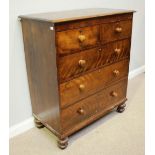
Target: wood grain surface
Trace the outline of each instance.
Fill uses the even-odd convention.
[[[20,16],[21,19],[25,54],[28,79],[33,113],[37,126],[41,127],[45,126],[59,138],[58,145],[61,149],[67,148],[68,140],[67,137],[108,113],[116,107],[118,112],[123,112],[124,108],[124,103],[126,100],[126,94],[128,77],[130,54],[130,49],[132,30],[132,19],[134,11],[106,9],[98,8],[100,9],[89,9],[59,12],[44,13]]]
[[[118,16],[119,14],[132,13],[136,11],[130,10],[116,9],[98,8],[89,8],[87,9],[81,9],[73,10],[61,11],[53,12],[41,13],[25,15],[21,15],[20,17],[24,19],[32,19],[36,20],[52,22],[53,23],[57,23],[71,21],[75,20],[84,19],[90,18],[99,17],[117,14]]]
[[[57,32],[56,36],[57,46],[58,53],[63,54],[70,53],[76,51],[81,50],[88,47],[88,48],[96,46],[98,44],[99,44],[100,35],[99,30],[99,26],[90,26],[92,27],[88,27],[72,30],[68,30],[60,32]],[[85,37],[85,40],[81,41],[80,41],[79,37],[81,36]]]
[[[111,83],[120,79],[128,75],[128,70],[129,66],[128,65],[129,63],[128,58],[127,60],[121,61],[117,63],[113,64],[90,73],[84,75],[67,82],[60,84],[60,95],[61,107],[65,107],[69,105],[94,93],[102,89],[107,85],[111,85]],[[117,75],[114,74],[115,69],[117,71],[119,71],[119,74]],[[83,86],[82,90],[80,89],[81,85]]]
[[[65,82],[72,79],[72,78],[80,76],[89,71],[93,71],[93,70],[104,66],[118,61],[122,60],[126,58],[129,58],[130,54],[130,41],[129,39],[125,39],[125,40],[118,41],[95,48],[94,48],[80,52],[62,57],[61,56],[58,60],[59,70],[59,75],[60,83]],[[80,60],[84,60],[85,62],[85,63],[82,67],[79,63]]]
[[[42,123],[46,125],[47,124],[52,127],[52,128],[58,132],[60,132],[59,115],[59,100],[58,85],[57,76],[56,55],[55,45],[54,42],[55,42],[54,31],[51,31],[48,29],[50,25],[49,23],[45,23],[37,21],[27,20],[22,20],[22,26],[24,45],[25,54],[27,70],[30,92],[32,107],[33,113]],[[51,42],[53,42],[52,46]]]
[[[103,24],[100,26],[102,27],[101,30],[101,40],[102,44],[103,44],[113,41],[125,38],[131,37],[132,27],[132,20],[126,20],[128,21],[123,21],[111,23]],[[119,32],[117,32],[118,27],[119,28],[122,30]]]
[[[99,93],[93,95],[63,110],[62,111],[61,118],[63,131],[65,131],[75,127],[76,126],[77,126],[85,120],[92,116],[92,115],[96,115],[102,111],[106,111],[109,107],[113,106],[118,102],[126,98],[126,91],[127,83],[127,79],[125,79],[120,82],[99,92]],[[113,96],[112,93],[115,92],[117,93],[117,96]],[[79,111],[81,110],[82,112]]]
[[[70,21],[65,22],[55,23],[54,26],[56,32],[72,29],[76,29],[84,27],[92,26],[96,25],[100,25],[106,23],[110,23],[117,22],[121,21],[132,20],[133,14],[134,13],[127,13],[123,14],[117,14],[106,16],[97,17],[93,18],[82,19]]]

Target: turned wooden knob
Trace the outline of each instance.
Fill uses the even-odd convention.
[[[117,27],[116,26],[115,31],[119,33],[122,32],[122,28],[121,27]]]
[[[111,91],[111,96],[116,97],[119,95],[114,91],[112,93]]]
[[[86,60],[79,60],[79,66],[81,67],[85,67],[86,63]]]
[[[117,76],[121,73],[117,70],[114,70],[113,73],[116,77]]]
[[[100,48],[97,50],[100,52],[103,50]]]
[[[78,36],[79,41],[82,42],[86,39],[86,36],[81,34],[81,35]]]
[[[85,89],[85,85],[81,84],[80,84],[79,88],[81,92],[82,91]]]
[[[81,115],[83,115],[85,113],[84,109],[80,108],[80,110],[79,108],[77,112]]]
[[[118,55],[120,54],[121,50],[120,48],[116,48],[115,50],[114,48],[114,52]]]

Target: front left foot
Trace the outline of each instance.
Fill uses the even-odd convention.
[[[117,112],[121,113],[124,112],[126,106],[125,102],[124,104],[118,106],[117,108]]]

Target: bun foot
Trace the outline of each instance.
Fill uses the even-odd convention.
[[[58,140],[58,147],[61,149],[65,149],[68,145],[68,137],[61,139]]]
[[[39,120],[35,118],[34,120],[35,124],[36,127],[39,128],[39,129],[44,127],[44,126]]]
[[[124,112],[126,105],[125,103],[117,107],[117,112],[121,113]]]

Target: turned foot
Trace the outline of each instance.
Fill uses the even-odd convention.
[[[39,120],[35,118],[34,120],[35,124],[36,127],[39,128],[43,128],[44,126]]]
[[[58,147],[61,149],[65,149],[68,145],[68,137],[61,139],[58,140]]]
[[[126,104],[125,103],[120,105],[117,107],[117,112],[121,113],[125,110]]]

